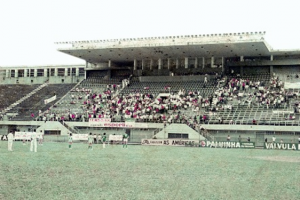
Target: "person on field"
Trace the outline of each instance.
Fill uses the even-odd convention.
[[[272,142],[275,143],[276,139],[275,134],[272,138]]]
[[[104,133],[102,139],[103,144],[103,148],[105,148],[106,138],[106,133]]]
[[[11,130],[7,136],[8,144],[8,151],[14,151],[12,149],[14,137],[12,132]]]
[[[44,131],[40,130],[40,133],[38,137],[38,143],[39,145],[43,145],[43,132]]]
[[[31,151],[37,152],[37,134],[35,128],[31,134],[31,138],[30,151],[33,152]]]
[[[129,137],[127,133],[125,131],[125,134],[123,136],[123,149],[125,145],[127,149],[128,139]]]
[[[89,146],[88,144],[88,149],[91,149],[92,151],[92,146],[94,137],[93,136],[91,132],[88,137],[88,142]]]
[[[73,148],[72,147],[73,139],[72,132],[71,134],[70,132],[68,141],[69,143],[69,149]]]
[[[230,141],[230,135],[227,136],[227,141]]]

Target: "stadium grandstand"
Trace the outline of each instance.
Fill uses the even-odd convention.
[[[34,66],[0,67],[0,135],[5,135],[11,131],[28,131],[32,129],[43,130],[46,138],[55,135],[58,141],[71,132],[75,134],[101,134],[118,135],[126,132],[129,136],[129,143],[140,144],[143,139],[152,140],[166,139],[199,141],[204,140],[226,141],[229,134],[232,141],[255,142],[255,147],[263,147],[265,140],[275,135],[286,143],[298,143],[300,121],[299,116],[300,100],[300,50],[275,50],[264,40],[265,32],[234,33],[194,35],[115,39],[86,41],[57,42],[58,51],[86,60],[86,65]]]

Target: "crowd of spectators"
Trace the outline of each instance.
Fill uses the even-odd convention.
[[[247,108],[248,110],[253,106],[258,106],[264,109],[277,109],[294,108],[293,112],[287,116],[283,117],[283,120],[295,120],[295,113],[299,112],[300,103],[290,104],[291,98],[297,99],[299,95],[298,91],[294,92],[284,89],[284,82],[280,81],[278,77],[273,77],[268,80],[257,80],[255,81],[240,77],[227,78],[224,84],[220,84],[220,79],[215,83],[219,86],[212,96],[205,97],[201,96],[199,91],[190,91],[182,89],[177,92],[170,92],[160,96],[156,96],[148,92],[146,88],[127,94],[119,93],[123,86],[114,84],[108,86],[101,92],[88,88],[77,88],[70,92],[71,96],[70,104],[75,105],[76,109],[61,108],[58,103],[44,113],[40,113],[38,120],[49,121],[86,121],[90,118],[109,118],[113,121],[124,121],[129,118],[133,118],[136,122],[184,123],[193,128],[199,127],[199,124],[208,123],[211,117],[217,118],[220,124],[224,123],[223,117],[218,117],[218,113],[225,110],[230,111]],[[258,124],[259,119],[251,119],[253,124]],[[231,119],[225,123],[233,124],[235,119]]]

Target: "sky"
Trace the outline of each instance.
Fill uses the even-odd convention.
[[[93,40],[127,38],[205,34],[249,32],[266,31],[265,40],[275,49],[300,49],[300,35],[299,16],[300,0],[294,0],[285,1],[277,0],[183,0],[94,0],[2,0],[0,8],[0,67],[13,66],[38,66],[68,64],[84,64],[85,61],[57,51],[58,46],[54,42],[69,41]]]

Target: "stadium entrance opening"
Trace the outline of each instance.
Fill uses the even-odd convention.
[[[61,131],[59,130],[45,130],[44,133],[46,135],[61,135]]]
[[[180,138],[181,139],[188,139],[188,134],[182,133],[168,133],[168,139]]]

